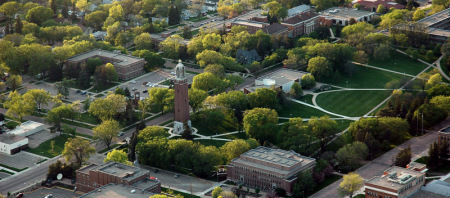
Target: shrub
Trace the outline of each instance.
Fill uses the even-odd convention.
[[[6,126],[8,129],[12,129],[16,128],[17,125],[18,127],[19,123],[13,122],[8,122],[6,125]]]

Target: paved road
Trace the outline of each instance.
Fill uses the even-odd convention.
[[[423,136],[413,138],[409,140],[397,147],[393,149],[356,170],[356,172],[362,176],[366,180],[371,179],[372,177],[381,175],[387,169],[393,165],[393,160],[395,155],[402,149],[407,148],[410,144],[413,157],[413,161],[420,157],[424,153],[428,150],[430,144],[437,140],[437,131],[445,127],[450,125],[450,116],[444,121],[437,125],[427,134]],[[311,198],[325,198],[334,197],[338,194],[337,189],[342,179],[340,179],[332,184],[311,196]]]

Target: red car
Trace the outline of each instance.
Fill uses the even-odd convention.
[[[23,193],[19,193],[16,197],[16,198],[20,198],[24,196],[24,194]]]

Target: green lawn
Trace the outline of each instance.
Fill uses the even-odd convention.
[[[328,115],[332,118],[336,118],[336,116],[330,115],[326,113],[311,107],[309,107],[305,105],[293,102],[291,102],[289,107],[284,108],[278,112],[278,115],[281,117],[286,117],[290,118],[294,117],[309,118],[313,116],[320,117],[327,115]]]
[[[111,83],[105,86],[98,88],[100,87],[95,87],[95,86],[92,88],[88,90],[88,91],[96,93],[99,93],[106,90],[116,86],[120,84],[119,83],[111,82]]]
[[[187,24],[179,24],[175,25],[168,27],[168,29],[175,29],[179,27],[185,26]]]
[[[379,61],[371,60],[369,61],[369,65],[387,69],[408,74],[415,75],[419,73],[427,67],[428,66],[416,60],[414,60],[407,56],[398,52],[396,52],[392,57],[391,59],[383,61]],[[395,66],[395,62],[397,63]]]
[[[52,139],[46,141],[40,144],[38,147],[34,148],[29,148],[27,151],[32,153],[40,155],[51,158],[56,156],[62,153],[63,149],[64,149],[64,145],[68,138],[72,137],[71,136],[66,134],[61,134],[63,135],[59,135]],[[52,153],[51,146],[51,141],[55,139],[55,143],[53,152]]]
[[[234,122],[229,118],[228,117],[223,120],[222,124],[218,124],[210,128],[210,127],[200,120],[192,120],[192,126],[198,129],[198,132],[199,134],[208,136],[213,135],[225,133],[236,131],[236,127]]]
[[[226,141],[216,140],[194,140],[194,142],[198,142],[203,145],[206,146],[214,146],[218,148],[222,146],[226,143]]]
[[[207,19],[209,18],[205,16],[201,16],[199,17],[191,18],[186,21],[197,22],[202,21]]]
[[[328,78],[323,78],[319,80],[319,82],[326,83],[334,85],[343,87],[356,88],[384,88],[385,84],[393,80],[399,80],[404,77],[403,75],[382,71],[377,69],[369,68],[361,66],[357,66],[359,71],[350,77],[346,75],[341,75],[340,78],[335,76]]]
[[[80,115],[80,121],[87,123],[97,125],[95,124],[100,124],[99,120],[93,116],[91,115],[89,114],[91,113],[86,112],[81,114]]]
[[[297,100],[308,103],[309,104],[313,105],[312,99],[313,97],[313,95],[309,94],[305,94],[307,95],[304,95],[300,98]]]
[[[361,91],[358,90],[354,91],[340,91],[325,93],[318,95],[316,99],[317,104],[324,109],[336,113],[348,116],[356,117],[357,116],[362,116],[365,114],[388,97],[385,91]]]

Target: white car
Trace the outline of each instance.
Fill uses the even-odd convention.
[[[132,84],[136,84],[136,82],[137,81],[133,80],[129,82]]]
[[[133,91],[137,90],[137,88],[133,87],[132,90]]]
[[[177,74],[173,71],[169,74],[173,75]]]

